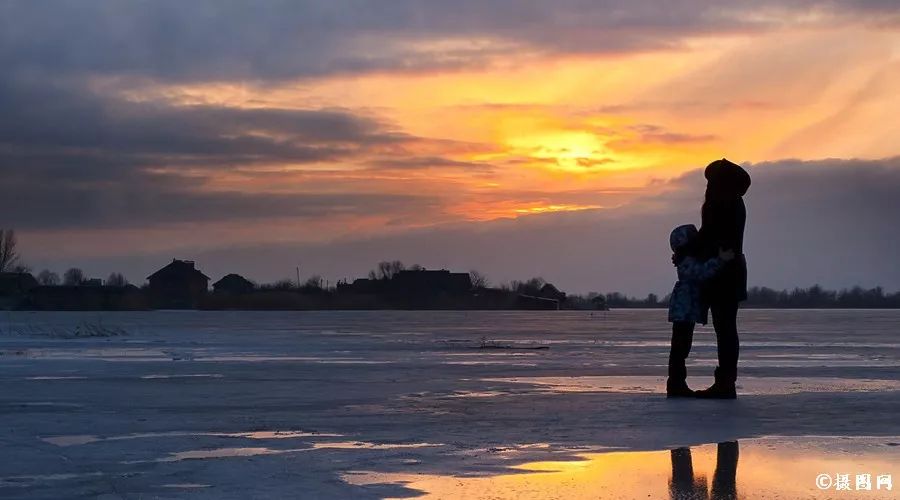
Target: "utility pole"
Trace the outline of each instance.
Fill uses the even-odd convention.
[[[300,268],[299,264],[296,268],[296,276],[297,288],[300,288],[301,284],[300,283]]]

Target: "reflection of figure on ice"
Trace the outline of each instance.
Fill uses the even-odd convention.
[[[670,498],[674,500],[733,500],[737,499],[736,484],[736,475],[739,451],[739,446],[737,441],[718,443],[717,450],[717,461],[712,483],[711,493],[708,492],[706,477],[694,478],[691,452],[689,448],[682,448],[671,450],[672,476],[669,484]]]

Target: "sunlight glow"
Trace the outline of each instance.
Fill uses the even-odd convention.
[[[161,83],[120,77],[95,79],[95,91],[117,93],[133,103],[159,100],[184,106],[212,106],[234,109],[349,111],[376,124],[397,138],[397,144],[330,144],[334,158],[278,165],[238,164],[206,179],[208,189],[291,192],[367,192],[401,197],[411,192],[440,198],[440,209],[408,215],[397,220],[480,220],[609,206],[581,199],[576,203],[560,194],[644,187],[647,195],[653,182],[672,178],[721,157],[754,162],[775,158],[880,157],[896,155],[896,129],[866,125],[891,122],[900,111],[900,96],[891,85],[900,75],[897,59],[900,34],[849,27],[684,39],[677,49],[620,55],[540,55],[493,38],[448,37],[416,42],[398,40],[387,49],[417,55],[434,53],[449,61],[473,52],[498,55],[482,66],[412,72],[388,72],[258,84],[251,82]],[[273,137],[283,144],[305,145],[309,140],[288,131]],[[241,130],[244,137],[273,138],[272,130]],[[824,21],[815,11],[799,21],[812,25]],[[771,22],[776,12],[760,12],[758,22]]]

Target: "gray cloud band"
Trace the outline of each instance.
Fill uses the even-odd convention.
[[[497,56],[521,53],[616,53],[664,49],[678,46],[682,39],[693,36],[752,32],[811,22],[844,25],[851,22],[873,24],[883,28],[900,26],[900,5],[890,0],[829,0],[759,1],[671,0],[664,2],[636,2],[629,0],[458,0],[401,0],[386,2],[367,0],[227,2],[213,0],[134,2],[112,0],[46,1],[0,3],[0,67],[9,72],[31,71],[60,75],[106,74],[140,76],[169,81],[276,80],[376,71],[417,71],[481,65]]]

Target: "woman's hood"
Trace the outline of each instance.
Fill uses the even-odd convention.
[[[708,189],[714,191],[718,194],[728,196],[744,196],[752,183],[748,172],[740,166],[724,158],[711,162],[706,168],[704,175],[708,182]]]

